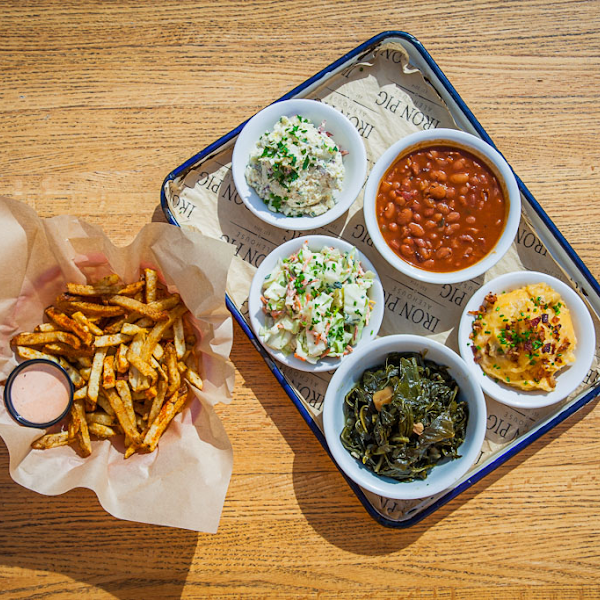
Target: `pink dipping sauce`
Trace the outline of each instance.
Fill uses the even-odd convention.
[[[68,381],[62,372],[48,364],[36,363],[22,369],[16,376],[12,383],[11,390],[11,400],[15,410],[21,417],[33,423],[46,424],[58,418],[65,412],[70,401],[70,393],[71,389]]]

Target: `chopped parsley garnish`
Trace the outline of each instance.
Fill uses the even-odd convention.
[[[276,210],[280,210],[283,201],[282,197],[272,193],[270,193],[270,198],[271,202],[270,203]]]

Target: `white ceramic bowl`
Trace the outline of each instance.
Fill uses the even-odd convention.
[[[460,356],[439,342],[415,335],[395,335],[379,338],[351,355],[333,375],[325,396],[323,414],[325,436],[330,450],[339,467],[355,482],[363,488],[387,498],[400,499],[414,499],[427,497],[449,488],[465,475],[477,458],[485,436],[487,416],[485,400],[479,384],[471,377],[470,370]],[[460,459],[442,461],[432,469],[425,480],[401,482],[375,474],[350,455],[341,443],[340,436],[345,424],[343,405],[345,396],[358,381],[366,369],[383,364],[387,356],[394,352],[422,352],[429,359],[446,366],[460,387],[460,397],[468,402],[469,414],[465,439],[459,449]]]
[[[413,278],[424,282],[442,284],[461,282],[477,277],[489,269],[504,255],[511,245],[517,232],[521,216],[521,196],[516,180],[510,168],[502,156],[482,139],[462,131],[449,129],[435,129],[410,134],[389,147],[375,164],[367,180],[364,197],[364,217],[371,239],[382,256],[397,270]],[[454,272],[439,273],[417,268],[401,258],[389,247],[380,231],[376,214],[376,199],[380,182],[389,168],[401,154],[405,154],[415,149],[433,145],[445,145],[459,147],[479,157],[490,167],[501,183],[509,201],[509,210],[504,230],[495,247],[480,261],[466,268]]]
[[[498,277],[481,287],[471,298],[465,307],[460,323],[458,335],[460,353],[471,369],[473,376],[489,396],[504,404],[520,409],[533,409],[545,407],[561,401],[568,396],[580,385],[592,365],[595,348],[595,331],[591,316],[584,303],[574,290],[559,280],[547,274],[529,271],[504,274]],[[485,375],[480,366],[475,363],[471,346],[470,335],[474,318],[469,312],[478,310],[487,294],[494,293],[508,292],[526,285],[537,283],[546,283],[561,295],[571,313],[577,341],[575,351],[576,361],[559,371],[556,376],[556,387],[552,392],[540,391],[521,391],[498,382]]]
[[[365,148],[359,133],[349,120],[339,111],[319,101],[304,99],[297,99],[278,102],[269,106],[252,117],[239,135],[234,148],[232,159],[232,173],[236,188],[241,198],[251,212],[264,221],[279,228],[300,231],[316,229],[330,223],[344,214],[354,202],[364,183],[367,165]],[[292,117],[296,115],[304,116],[317,127],[324,121],[326,127],[339,148],[349,152],[343,158],[345,173],[342,190],[337,193],[335,206],[321,215],[313,217],[290,217],[271,211],[246,180],[245,173],[250,154],[259,138],[263,133],[271,131],[282,116]]]
[[[256,272],[251,284],[248,303],[250,322],[256,336],[261,341],[260,330],[265,322],[265,314],[262,310],[263,305],[260,299],[262,292],[262,285],[266,276],[271,273],[280,258],[286,258],[301,248],[306,240],[309,248],[314,251],[321,250],[324,246],[333,247],[347,253],[355,248],[349,243],[333,237],[315,235],[313,236],[303,236],[285,243],[277,248],[265,258]],[[370,270],[376,274],[374,282],[368,293],[369,298],[375,302],[368,325],[363,330],[362,335],[355,347],[354,351],[361,348],[370,341],[376,337],[382,322],[384,310],[384,302],[383,289],[379,278],[372,264],[359,250],[358,255],[365,271]],[[327,358],[321,359],[314,364],[303,361],[291,355],[286,355],[282,352],[265,346],[270,355],[281,363],[298,370],[310,372],[320,372],[336,370],[351,354],[337,358]]]

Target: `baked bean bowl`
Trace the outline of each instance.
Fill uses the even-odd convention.
[[[521,202],[518,186],[510,167],[499,153],[480,138],[458,130],[438,129],[411,134],[392,145],[375,164],[367,181],[364,199],[364,215],[368,231],[377,249],[393,267],[415,279],[432,283],[454,283],[471,279],[488,270],[506,253],[515,237],[520,220]]]

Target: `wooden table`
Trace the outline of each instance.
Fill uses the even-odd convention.
[[[128,244],[145,222],[164,219],[158,202],[163,176],[194,153],[361,42],[386,29],[407,30],[422,41],[517,172],[596,277],[600,276],[600,1],[520,1],[322,2],[126,2],[3,2],[0,6],[0,194],[29,203],[43,216],[70,213],[102,226],[115,244]],[[590,599],[600,597],[600,549],[599,410],[595,401],[429,518],[407,530],[388,530],[373,522],[237,325],[232,359],[238,372],[234,403],[218,409],[235,451],[234,471],[216,536],[120,521],[104,513],[92,492],[77,489],[59,497],[41,497],[10,480],[6,447],[0,444],[0,594],[10,598],[84,598],[306,597],[448,599]]]

